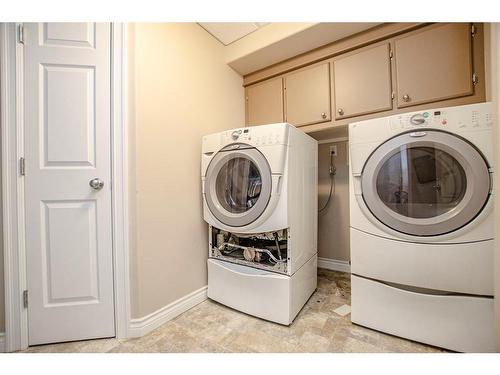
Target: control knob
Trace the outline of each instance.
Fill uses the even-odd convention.
[[[239,137],[239,135],[243,132],[240,130],[236,130],[232,132],[231,136],[233,140],[237,140]]]

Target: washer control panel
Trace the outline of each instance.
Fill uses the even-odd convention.
[[[240,129],[235,129],[231,130],[221,133],[222,137],[222,142],[225,144],[235,142],[242,143],[253,144],[252,139],[252,135],[249,128],[242,128]]]
[[[229,144],[234,142],[250,144],[257,147],[258,146],[286,144],[287,140],[288,129],[284,126],[279,126],[283,124],[277,124],[272,126],[267,126],[249,127],[230,130],[222,133],[222,138],[221,140],[223,144]]]

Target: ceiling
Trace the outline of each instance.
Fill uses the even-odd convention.
[[[259,29],[225,47],[226,63],[241,75],[246,75],[303,53],[380,25],[379,23],[344,23],[270,23],[265,27]]]
[[[212,22],[208,23],[198,23],[202,27],[219,41],[226,46],[238,40],[251,33],[268,24],[269,23],[259,22],[252,23],[250,22],[229,22],[225,23],[221,22]]]
[[[264,68],[311,50],[380,25],[380,23],[356,23],[338,22],[334,23],[276,22],[208,22],[198,24],[224,45],[224,58],[227,64],[240,74],[244,76]]]

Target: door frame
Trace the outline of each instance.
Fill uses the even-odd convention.
[[[23,44],[18,42],[18,23],[0,23],[0,119],[1,129],[3,244],[5,295],[5,350],[9,352],[26,349],[28,345],[28,316],[22,296],[27,284],[26,267],[24,201],[24,178],[18,174],[19,158],[23,156],[24,137],[23,132],[23,94]],[[128,36],[126,23],[111,23],[111,164],[112,192],[112,237],[115,329],[116,338],[129,338],[130,306],[128,203],[128,145],[127,122],[127,49]]]

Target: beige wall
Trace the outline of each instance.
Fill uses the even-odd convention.
[[[195,23],[171,24],[137,24],[131,30],[133,81],[130,88],[131,99],[131,146],[133,150],[131,172],[131,229],[136,231],[131,235],[132,246],[131,263],[132,304],[132,318],[142,317],[206,285],[207,233],[207,227],[202,218],[202,205],[200,171],[200,156],[202,135],[244,125],[244,93],[241,77],[224,63],[223,46]]]
[[[319,200],[318,205],[321,209],[327,200],[330,187],[329,167],[330,163],[329,149],[331,145],[337,145],[338,156],[334,158],[334,163],[337,171],[335,177],[335,194],[330,201],[329,205],[323,212],[319,213],[318,228],[318,247],[319,257],[345,261],[350,261],[349,224],[349,205],[348,162],[347,141],[332,143],[320,144],[318,150],[319,157],[318,164],[318,180]]]

